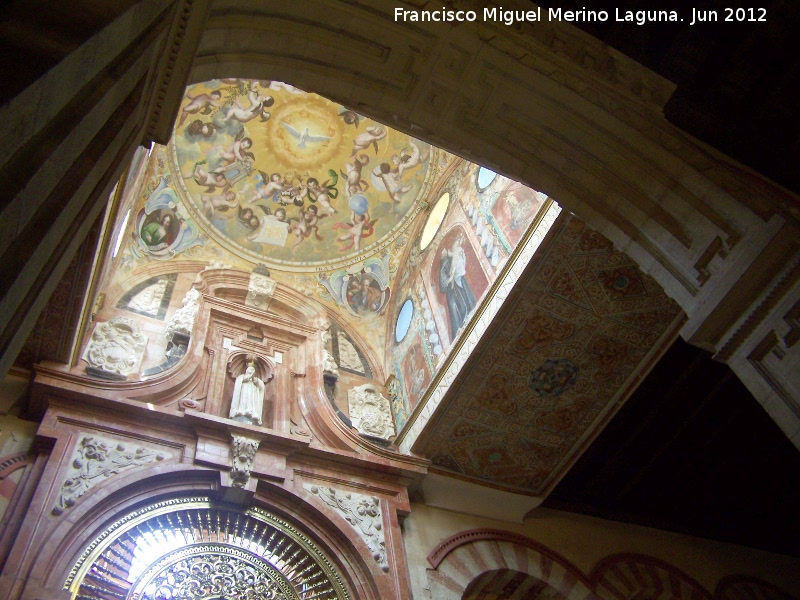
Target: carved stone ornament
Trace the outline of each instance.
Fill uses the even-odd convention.
[[[326,504],[332,507],[350,523],[371,551],[373,557],[383,571],[388,572],[389,568],[386,551],[382,514],[378,498],[351,492],[345,492],[329,487],[322,487],[311,484],[304,484],[304,489],[317,496]]]
[[[277,282],[266,275],[254,272],[250,276],[247,295],[245,299],[245,305],[265,311],[268,309],[271,300],[277,286]]]
[[[133,320],[125,317],[117,317],[109,321],[97,324],[82,357],[89,365],[86,370],[91,375],[113,379],[125,380],[129,374],[137,372],[141,364],[147,343],[147,337],[141,333],[138,327]]]
[[[322,332],[323,353],[323,373],[332,375],[339,376],[338,365],[331,352],[332,346],[332,338],[329,327]]]
[[[160,452],[141,446],[130,449],[125,444],[109,439],[105,439],[90,435],[85,435],[78,441],[70,471],[61,488],[57,504],[52,509],[53,514],[59,515],[75,504],[77,499],[92,487],[114,475],[129,469],[165,459],[169,454]]]
[[[260,440],[236,434],[232,434],[232,446],[233,454],[231,476],[233,486],[243,488],[247,485],[254,462],[255,457],[260,443]]]
[[[132,297],[127,306],[136,311],[152,316],[156,316],[161,306],[162,300],[166,291],[168,283],[167,279],[161,279],[145,288]]]
[[[355,428],[362,434],[387,440],[396,434],[393,423],[390,404],[389,400],[381,395],[376,386],[368,384],[352,388],[348,391],[349,411],[350,420]]]
[[[184,297],[183,302],[183,306],[175,312],[168,322],[165,334],[168,342],[172,341],[175,334],[182,334],[187,336],[191,336],[195,318],[199,308],[200,292],[191,287]]]
[[[338,335],[339,366],[353,371],[359,373],[364,373],[364,367],[358,352],[344,333],[340,331]]]

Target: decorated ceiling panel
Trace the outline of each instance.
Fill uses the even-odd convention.
[[[412,450],[430,457],[438,469],[521,493],[544,495],[575,459],[583,441],[605,424],[618,400],[624,397],[635,377],[674,334],[681,312],[651,277],[643,274],[626,254],[615,251],[609,241],[574,218],[566,223],[546,248],[507,318],[496,324],[490,341],[478,360],[452,388]]]

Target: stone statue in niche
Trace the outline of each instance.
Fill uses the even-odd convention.
[[[265,384],[256,374],[255,364],[250,360],[244,373],[236,377],[229,416],[231,419],[252,424],[261,425],[265,392]]]
[[[129,375],[137,371],[142,362],[147,342],[147,337],[141,333],[138,327],[133,320],[123,317],[118,317],[109,321],[97,324],[82,357],[89,365],[85,371],[90,375],[110,379],[124,380]]]
[[[361,434],[389,441],[396,433],[393,424],[389,400],[380,394],[375,385],[366,384],[349,389],[348,395],[350,418],[353,425]]]

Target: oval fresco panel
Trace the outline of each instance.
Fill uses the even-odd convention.
[[[280,269],[305,271],[353,264],[394,239],[420,209],[418,200],[426,191],[434,172],[433,147],[375,122],[326,99],[277,82],[246,80],[216,80],[194,85],[187,90],[170,144],[170,156],[181,193],[187,197],[190,210],[212,237],[238,254]]]

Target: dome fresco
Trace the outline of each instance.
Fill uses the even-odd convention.
[[[168,150],[180,193],[188,200],[185,204],[202,228],[222,245],[252,261],[287,270],[302,271],[352,264],[394,240],[420,209],[418,200],[426,195],[438,151],[431,146],[371,120],[329,100],[282,83],[250,80],[215,80],[188,87]]]
[[[372,120],[332,101],[279,82],[227,79],[196,84],[187,88],[168,146],[158,146],[134,165],[121,210],[131,218],[117,227],[129,229],[106,283],[118,315],[154,317],[165,307],[177,307],[200,271],[210,268],[250,271],[309,299],[332,328],[331,354],[341,369],[393,385],[392,410],[398,431],[419,403],[460,338],[467,331],[486,294],[527,231],[550,204],[545,195]],[[141,369],[147,377],[164,369],[165,341],[158,324],[149,323],[151,343]]]

